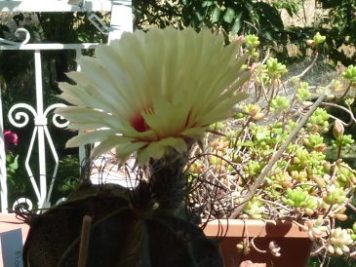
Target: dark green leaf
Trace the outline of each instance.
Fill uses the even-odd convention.
[[[214,1],[204,1],[202,4],[203,7],[208,7],[214,4]]]
[[[235,12],[232,8],[228,7],[230,8],[226,8],[228,9],[226,10],[224,15],[223,18],[225,22],[230,23],[234,20],[235,16]]]
[[[328,8],[334,8],[340,5],[342,5],[344,0],[318,0],[322,3],[322,7],[327,9]]]
[[[219,21],[220,17],[221,11],[219,7],[215,7],[212,12],[211,14],[211,18],[210,19],[212,23],[215,23]]]
[[[296,4],[292,4],[287,6],[286,5],[285,9],[291,18],[292,17],[299,11],[299,6]]]
[[[262,2],[258,2],[254,4],[256,9],[259,12],[261,25],[263,25],[265,22],[270,24],[275,28],[279,30],[283,30],[284,28],[283,22],[279,13],[276,8],[273,7],[266,3]]]
[[[234,33],[238,33],[240,31],[242,24],[242,16],[243,12],[241,10],[237,15],[235,19],[235,21],[232,27],[231,32]]]

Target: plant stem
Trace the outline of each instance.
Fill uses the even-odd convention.
[[[315,64],[317,60],[319,55],[318,50],[317,52],[316,50],[315,55],[310,65],[305,68],[300,74],[293,76],[283,83],[283,87],[284,86],[288,83],[290,82],[294,79],[302,78],[307,73],[310,71]]]
[[[341,97],[341,99],[345,97],[347,95],[351,88],[351,84],[353,83],[350,82],[347,88]]]
[[[90,233],[90,230],[92,222],[92,217],[85,215],[83,218],[82,228],[81,235],[80,245],[79,252],[78,267],[85,267],[86,265],[87,258],[88,254],[88,249]]]
[[[346,123],[346,126],[350,126],[351,124],[356,123],[356,119],[353,113],[350,109],[348,109],[343,106],[339,105],[335,103],[323,102],[321,105],[329,107],[334,107],[342,110],[347,113],[350,117],[350,119],[348,123]]]
[[[324,94],[319,96],[319,97],[316,101],[311,107],[307,114],[302,118],[296,127],[288,137],[281,147],[279,149],[271,158],[266,166],[262,170],[255,182],[251,187],[248,194],[244,198],[240,205],[235,210],[231,215],[230,218],[236,218],[241,212],[244,208],[248,201],[252,199],[255,193],[258,188],[263,182],[265,177],[271,170],[274,165],[286,150],[288,146],[293,140],[297,135],[305,124],[316,109],[322,102],[326,96]]]

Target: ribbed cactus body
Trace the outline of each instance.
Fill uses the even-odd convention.
[[[181,216],[185,206],[185,184],[182,172],[184,161],[177,159],[171,168],[167,167],[167,160],[164,164],[160,162],[152,163],[150,172],[152,177],[149,181],[142,180],[136,188],[130,189],[108,184],[95,186],[91,185],[81,188],[64,203],[53,208],[41,215],[32,222],[30,230],[25,246],[24,257],[25,267],[77,267],[82,220],[85,215],[91,216],[93,220],[90,233],[87,267],[110,267],[114,266],[123,267],[214,267],[223,266],[218,247],[214,241],[207,239],[200,228],[186,220]]]

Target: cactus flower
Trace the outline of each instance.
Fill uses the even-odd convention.
[[[82,57],[78,62],[82,68],[81,72],[72,72],[67,74],[77,85],[63,83],[59,85],[63,93],[59,96],[74,106],[56,109],[56,113],[70,121],[70,128],[80,130],[79,135],[68,141],[67,146],[73,147],[89,143],[101,142],[94,149],[92,157],[95,157],[115,147],[119,159],[124,159],[136,151],[139,163],[145,163],[151,158],[160,159],[169,147],[181,152],[186,151],[192,141],[201,138],[209,125],[226,118],[231,114],[233,106],[246,96],[238,89],[250,77],[250,71],[242,69],[248,55],[240,55],[240,47],[237,43],[225,46],[222,38],[213,34],[208,30],[203,30],[197,33],[192,29],[178,30],[168,28],[163,30],[153,29],[146,33],[139,31],[132,33],[124,33],[120,40],[115,40],[111,44],[100,46],[96,49],[94,57]]]

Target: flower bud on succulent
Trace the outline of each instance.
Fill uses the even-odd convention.
[[[333,134],[335,138],[341,138],[339,137],[343,136],[344,132],[344,127],[342,123],[339,119],[336,119],[333,127]]]

